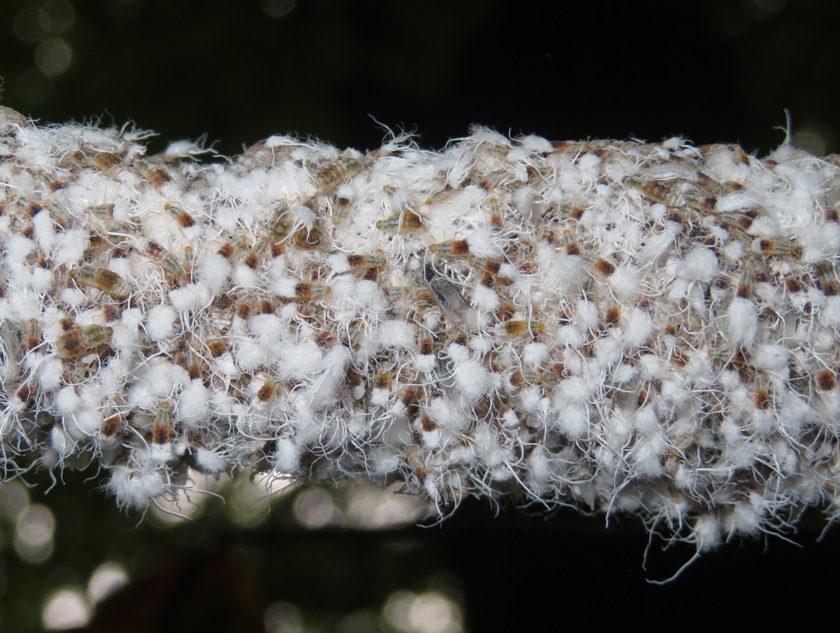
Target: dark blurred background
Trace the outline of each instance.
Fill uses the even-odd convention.
[[[205,0],[199,4],[158,0],[5,0],[0,7],[0,76],[5,77],[3,104],[46,121],[84,120],[99,115],[118,125],[129,119],[169,140],[206,134],[221,152],[232,153],[270,134],[291,131],[360,150],[378,146],[384,134],[371,117],[385,124],[418,132],[424,145],[438,147],[478,122],[512,134],[537,133],[555,140],[594,137],[661,139],[678,133],[698,143],[740,142],[749,150],[766,152],[782,142],[786,108],[790,111],[796,139],[821,153],[836,151],[840,142],[834,104],[840,73],[837,31],[840,4],[831,0],[714,0],[558,3],[492,0],[402,2],[327,0],[255,0],[239,3]]]
[[[1,103],[47,123],[100,118],[104,125],[134,124],[159,132],[149,151],[161,150],[168,141],[205,135],[219,153],[232,154],[270,134],[290,132],[364,150],[380,145],[384,126],[416,132],[422,145],[438,148],[477,122],[511,134],[536,133],[555,140],[597,137],[660,139],[679,134],[696,143],[739,142],[748,150],[765,154],[785,140],[786,110],[790,111],[793,142],[820,155],[840,151],[840,122],[834,100],[840,80],[840,4],[831,0],[713,0],[553,3],[493,0],[441,1],[256,0],[183,3],[160,0],[4,0],[0,8]],[[639,521],[580,518],[573,514],[535,515],[471,500],[443,524],[418,529],[416,505],[373,525],[360,519],[354,487],[305,489],[277,496],[269,511],[246,481],[227,484],[228,505],[208,504],[193,521],[168,521],[161,511],[119,513],[97,488],[96,472],[70,473],[46,496],[50,478],[42,475],[0,489],[0,631],[34,631],[43,623],[90,621],[92,604],[100,604],[100,630],[232,630],[445,633],[509,630],[583,623],[613,626],[640,620],[671,626],[687,619],[709,622],[730,607],[748,616],[754,628],[773,622],[781,599],[792,610],[823,606],[840,543],[834,530],[817,544],[824,519],[807,516],[795,545],[777,537],[732,543],[701,559],[676,582],[661,589],[644,581],[668,576],[693,555],[692,548],[652,546],[647,571],[641,566],[647,538]],[[93,578],[110,578],[124,589],[104,602]],[[361,515],[388,514],[391,501],[383,497]]]

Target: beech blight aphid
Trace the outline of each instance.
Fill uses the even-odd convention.
[[[317,195],[323,196],[328,194],[344,181],[359,173],[363,168],[363,162],[354,158],[347,158],[349,159],[338,162],[327,163],[319,167],[316,172],[314,178],[318,191]]]
[[[508,336],[514,336],[531,335],[545,331],[545,326],[543,322],[531,319],[532,320],[514,320],[503,322],[503,329]]]
[[[429,246],[429,251],[443,256],[456,257],[462,257],[469,256],[470,252],[467,240],[463,239],[437,243]]]
[[[174,275],[180,275],[184,272],[181,265],[173,255],[157,242],[153,240],[146,240],[143,251],[147,256],[163,268],[165,272]]]
[[[275,394],[277,390],[276,386],[270,379],[266,379],[257,391],[256,396],[259,401],[264,403],[269,401]]]
[[[398,232],[402,231],[409,232],[413,232],[422,229],[424,225],[423,220],[418,214],[410,210],[406,210],[392,215],[382,220],[376,221],[376,228],[383,231],[392,232]]]
[[[454,283],[436,273],[432,264],[426,264],[424,271],[424,279],[434,294],[438,304],[453,326],[460,327],[464,324],[464,320],[470,310],[470,306]]]
[[[58,337],[56,344],[56,350],[59,356],[70,359],[79,358],[110,342],[113,330],[110,326],[90,325],[85,327],[71,329]]]
[[[167,401],[163,401],[158,406],[154,420],[153,435],[153,443],[159,445],[168,444],[170,440],[172,417],[171,402]]]
[[[184,229],[189,228],[195,225],[195,221],[193,217],[183,209],[177,206],[168,203],[164,205],[165,210],[173,217],[180,227]]]
[[[73,277],[79,283],[87,286],[96,288],[116,299],[122,300],[128,297],[130,293],[130,286],[121,276],[109,269],[85,265],[73,271]]]

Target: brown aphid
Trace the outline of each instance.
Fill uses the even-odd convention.
[[[330,332],[326,331],[321,331],[316,334],[314,338],[314,342],[321,348],[328,348],[333,346],[335,342],[335,338]]]
[[[466,239],[460,239],[432,244],[428,247],[431,252],[444,256],[453,257],[462,257],[469,256],[470,252],[468,243]]]
[[[299,282],[295,287],[295,300],[303,302],[309,302],[323,297],[329,293],[329,286],[320,283],[304,282]]]
[[[556,380],[564,380],[566,376],[566,368],[564,363],[558,362],[553,364],[551,369],[553,375]]]
[[[122,160],[118,155],[108,152],[98,152],[94,159],[94,162],[97,168],[106,173],[113,176],[118,171],[117,168],[121,165]]]
[[[503,324],[504,329],[507,335],[512,336],[530,335],[544,331],[544,323],[531,319],[527,319],[525,320],[516,320],[508,321]]]
[[[356,370],[352,368],[348,368],[346,375],[346,382],[351,388],[363,386],[365,383],[365,376]]]
[[[801,282],[792,276],[785,277],[785,286],[788,292],[793,293],[799,292],[803,290]]]
[[[203,365],[197,361],[193,361],[186,367],[191,380],[201,379],[205,377],[205,369]]]
[[[438,424],[426,413],[424,412],[421,417],[421,427],[424,432],[432,432],[438,428]]]
[[[110,438],[116,435],[121,425],[121,416],[118,414],[113,414],[105,419],[102,423],[100,429],[100,433],[103,437]]]
[[[615,327],[619,325],[621,311],[620,306],[611,306],[606,310],[605,317],[605,322],[608,327]]]
[[[153,443],[160,445],[168,444],[170,440],[172,414],[171,409],[171,403],[168,401],[162,401],[158,407],[154,421],[153,436]]]
[[[316,226],[314,226],[310,229],[302,227],[296,231],[292,237],[292,242],[295,247],[301,250],[310,250],[318,247],[322,240],[322,235],[320,229]]]
[[[362,279],[375,282],[378,281],[380,269],[377,267],[371,267],[366,270],[362,276]]]
[[[92,215],[108,226],[113,222],[114,218],[113,213],[115,205],[112,203],[106,204],[96,205],[87,209],[87,213]]]
[[[108,269],[94,266],[85,265],[73,271],[73,278],[79,283],[86,286],[95,288],[116,299],[123,300],[129,296],[131,289],[129,284],[118,274]]]
[[[388,389],[391,387],[393,380],[393,370],[384,370],[378,372],[375,376],[373,384],[374,388],[381,389]]]
[[[819,278],[826,279],[832,277],[833,273],[833,264],[829,261],[822,261],[816,264],[816,272]]]
[[[364,269],[372,267],[383,267],[387,262],[384,252],[378,249],[372,253],[362,254],[352,254],[347,257],[349,266],[354,269]]]
[[[274,314],[274,306],[272,302],[268,299],[264,299],[259,302],[257,308],[258,314]]]
[[[143,251],[145,254],[159,265],[168,273],[175,275],[179,275],[183,274],[183,270],[180,264],[171,253],[154,240],[147,240],[144,246]]]
[[[243,260],[243,263],[247,266],[252,269],[256,269],[260,264],[260,260],[257,254],[252,251],[247,254]]]
[[[512,373],[509,379],[510,385],[515,389],[520,389],[528,384],[524,374],[522,371],[517,370]]]
[[[496,317],[499,321],[503,322],[508,321],[514,316],[517,310],[515,305],[509,302],[503,302],[499,308],[496,313]]]
[[[594,268],[600,273],[605,276],[611,276],[615,272],[616,268],[614,264],[603,258],[599,258],[594,264]]]
[[[470,262],[479,266],[481,272],[486,275],[494,276],[498,274],[502,265],[502,261],[494,259],[474,259]]]
[[[341,163],[333,162],[320,166],[315,175],[316,180],[320,188],[330,188],[340,183],[344,178],[347,172],[346,166]]]
[[[165,210],[170,213],[180,227],[185,229],[195,225],[195,220],[190,214],[180,207],[168,203],[164,205]]]
[[[237,304],[235,311],[236,316],[242,319],[248,319],[251,315],[253,307],[249,301],[242,301]]]
[[[359,160],[352,159],[345,162],[333,162],[325,164],[319,167],[315,174],[316,185],[318,188],[318,195],[325,195],[329,193],[344,181],[359,173],[363,169],[363,165]]]
[[[31,388],[28,383],[23,383],[17,390],[15,393],[16,397],[22,402],[28,405],[32,404],[34,400],[34,395]]]
[[[802,246],[789,240],[783,239],[758,238],[753,243],[753,251],[772,256],[785,257],[800,258],[802,254]]]
[[[837,281],[833,280],[820,280],[817,285],[820,290],[824,295],[829,296],[835,296],[840,294],[840,285]]]
[[[227,242],[218,249],[217,253],[222,256],[226,259],[230,259],[234,255],[235,251],[234,247],[231,243]]]
[[[762,410],[768,410],[772,408],[772,400],[768,391],[766,388],[758,388],[755,393],[754,400],[757,409]]]
[[[419,355],[430,355],[434,353],[434,342],[432,337],[421,337],[419,340]]]
[[[580,221],[582,217],[586,212],[585,208],[579,206],[575,206],[571,208],[569,213],[570,217],[575,220]]]
[[[24,332],[24,352],[30,352],[42,343],[42,328],[40,322],[36,319],[28,319]]]
[[[376,228],[380,230],[391,232],[405,231],[410,232],[421,230],[424,227],[422,218],[416,213],[410,210],[405,210],[404,212],[394,214],[382,220],[376,221]]]
[[[226,343],[223,339],[219,338],[212,338],[205,341],[210,354],[213,358],[217,358],[229,351]]]
[[[172,181],[172,178],[165,168],[158,166],[153,166],[146,172],[146,177],[149,182],[155,189],[159,189],[167,183]]]
[[[264,403],[269,401],[276,393],[277,389],[275,384],[271,380],[266,380],[256,393],[256,396],[259,401]]]
[[[103,305],[103,312],[104,320],[109,323],[116,321],[120,319],[122,315],[122,307],[116,304],[109,303]]]
[[[406,410],[406,414],[410,421],[415,420],[420,411],[420,403],[417,388],[413,387],[407,387],[400,396],[400,400]]]
[[[280,240],[271,240],[270,249],[271,255],[273,259],[285,253],[285,243]]]
[[[684,367],[689,363],[689,358],[685,354],[679,347],[676,347],[671,350],[670,359],[673,363],[680,367]]]
[[[815,380],[818,389],[822,391],[829,391],[836,388],[836,380],[833,373],[830,370],[824,369],[817,372]]]
[[[840,293],[840,287],[834,274],[834,267],[830,261],[823,261],[816,264],[817,281],[816,286],[825,296],[834,296]]]
[[[565,249],[567,255],[574,256],[578,256],[582,255],[583,251],[579,244],[575,242],[571,242],[566,245]]]
[[[213,302],[213,306],[217,308],[222,311],[228,311],[234,304],[234,298],[228,294],[224,294],[216,297]]]
[[[754,283],[768,283],[772,281],[771,275],[768,271],[759,269],[754,269],[752,275]]]
[[[506,170],[496,170],[479,178],[477,184],[486,191],[491,192],[504,186],[505,182],[509,180],[510,176]],[[426,204],[430,204],[428,200]]]
[[[56,343],[56,350],[59,356],[70,359],[79,358],[101,346],[111,341],[112,328],[107,326],[95,325],[90,325],[85,327],[72,329],[59,336]]]
[[[504,218],[502,213],[495,211],[490,214],[490,227],[496,231],[500,231],[504,229]]]
[[[837,210],[834,206],[827,206],[825,212],[825,217],[826,221],[831,222],[840,223],[840,217]]]

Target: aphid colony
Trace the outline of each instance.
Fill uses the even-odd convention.
[[[781,529],[807,505],[819,504],[833,516],[840,488],[839,283],[838,279],[840,170],[833,158],[819,159],[784,146],[762,161],[733,146],[693,147],[676,138],[659,144],[601,141],[550,143],[536,136],[511,140],[481,127],[435,154],[397,138],[369,155],[279,136],[262,141],[230,164],[194,162],[199,148],[180,144],[161,156],[145,156],[141,133],[78,126],[38,127],[5,110],[0,121],[0,354],[2,465],[8,477],[29,466],[33,453],[51,468],[76,455],[93,456],[112,472],[111,487],[120,504],[139,506],[188,484],[188,467],[212,473],[250,469],[299,478],[367,477],[426,495],[442,512],[470,493],[640,515],[653,527],[707,549],[729,534]]]

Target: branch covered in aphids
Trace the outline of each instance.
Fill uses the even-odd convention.
[[[138,507],[189,484],[189,468],[213,474],[247,469],[304,480],[364,478],[383,484],[400,481],[444,510],[470,495],[640,516],[653,527],[707,549],[730,534],[782,529],[812,504],[835,516],[840,482],[838,357],[840,165],[784,145],[764,160],[729,145],[694,147],[679,138],[652,145],[633,141],[551,142],[533,135],[512,140],[482,127],[436,153],[396,137],[369,154],[283,136],[270,137],[229,161],[199,162],[200,146],[178,142],[160,155],[147,156],[141,131],[80,125],[38,126],[6,108],[0,114],[0,465],[8,478],[36,462],[55,469],[80,455],[107,468],[118,504]]]

